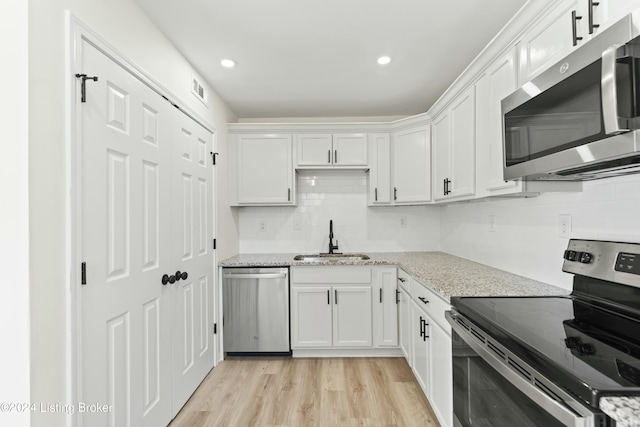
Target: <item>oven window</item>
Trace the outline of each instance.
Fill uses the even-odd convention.
[[[464,342],[454,331],[452,335],[454,416],[454,426],[459,427],[541,427],[562,427],[563,424],[550,415],[531,400],[497,372],[470,348]]]

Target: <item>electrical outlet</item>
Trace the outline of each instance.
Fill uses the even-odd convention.
[[[490,215],[489,218],[489,231],[491,232],[495,232],[496,230],[496,216],[494,215]]]
[[[402,228],[406,228],[407,226],[407,220],[406,216],[401,216],[400,219],[400,227]]]
[[[265,220],[259,220],[258,227],[259,232],[266,232],[267,228],[267,224]]]
[[[560,214],[559,217],[559,237],[569,238],[572,230],[572,216],[569,214]]]

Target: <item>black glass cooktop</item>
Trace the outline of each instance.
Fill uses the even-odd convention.
[[[487,298],[471,297],[452,298],[451,302],[458,312],[485,330],[539,372],[589,405],[597,407],[600,396],[615,394],[640,394],[640,317],[631,312],[619,311],[615,307],[575,295],[552,297],[491,297]]]

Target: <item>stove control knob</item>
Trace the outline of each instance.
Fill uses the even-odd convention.
[[[593,345],[589,344],[581,344],[577,350],[579,354],[586,355],[591,355],[595,354],[595,349]]]
[[[580,338],[578,337],[568,337],[564,340],[567,348],[571,349],[575,349],[580,347],[582,343]]]
[[[564,259],[571,261],[576,261],[578,258],[578,252],[571,250],[566,250],[564,254]]]
[[[582,252],[579,259],[580,263],[588,264],[592,262],[593,258],[592,254],[587,252]]]

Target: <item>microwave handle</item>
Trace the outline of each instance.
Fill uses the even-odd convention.
[[[602,106],[602,112],[604,124],[604,131],[606,135],[613,135],[629,131],[629,129],[621,128],[620,125],[618,111],[617,88],[616,73],[617,55],[618,49],[622,46],[614,45],[604,51],[602,55],[602,72],[601,76]]]

